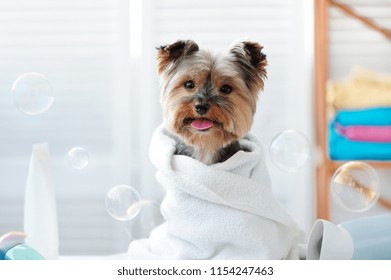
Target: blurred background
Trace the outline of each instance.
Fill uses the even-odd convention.
[[[202,48],[225,50],[235,41],[251,40],[261,43],[268,58],[268,77],[264,91],[261,95],[252,131],[264,145],[274,193],[305,232],[309,231],[316,216],[315,183],[315,167],[322,157],[315,141],[314,54],[314,1],[300,0],[183,1],[179,0],[72,0],[64,1],[42,0],[0,0],[0,235],[10,231],[23,230],[23,211],[25,187],[33,144],[47,142],[51,153],[59,222],[60,255],[103,255],[125,252],[130,241],[134,238],[146,236],[143,219],[126,222],[114,220],[105,209],[105,194],[116,185],[125,184],[134,187],[143,198],[159,203],[164,193],[154,178],[154,169],[147,156],[152,132],[162,121],[159,87],[155,67],[156,47],[174,42],[179,39],[193,39]],[[331,11],[331,53],[337,57],[331,66],[330,75],[334,78],[347,76],[352,65],[359,59],[384,71],[391,69],[390,46],[369,31],[361,24],[347,18],[339,11]],[[52,106],[43,114],[29,115],[21,112],[13,99],[11,88],[17,78],[28,72],[42,73],[51,82],[54,98]],[[273,140],[279,133],[289,129],[300,132],[311,144],[311,155],[304,165],[293,172],[287,172],[273,164],[268,151]],[[390,26],[391,10],[388,0],[351,0],[344,3],[357,4],[360,11],[369,11],[371,16],[384,18]],[[70,165],[67,153],[73,147],[84,147],[89,157],[88,167],[78,170]],[[364,56],[359,50],[369,36],[374,36],[375,43],[370,43],[369,53]],[[338,208],[343,219],[351,217]],[[353,42],[346,42],[354,30]],[[378,54],[388,59],[376,58]]]

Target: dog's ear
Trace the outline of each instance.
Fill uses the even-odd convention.
[[[199,50],[198,45],[194,41],[190,40],[180,40],[172,44],[158,47],[157,60],[158,62],[157,71],[159,75],[167,68],[181,61],[185,57],[193,54]]]
[[[258,43],[252,42],[243,42],[243,47],[250,62],[254,67],[256,69],[262,73],[266,76],[266,71],[265,67],[267,66],[267,62],[266,55],[262,52],[263,46],[259,45]]]
[[[244,76],[245,79],[248,86],[256,85],[262,89],[263,87],[263,81],[266,77],[267,73],[266,69],[267,63],[266,55],[262,52],[263,46],[255,42],[245,41],[233,46],[230,51],[233,55],[236,62]]]

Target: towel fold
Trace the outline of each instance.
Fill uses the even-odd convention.
[[[344,81],[329,81],[327,85],[327,99],[329,104],[338,109],[343,108],[348,109],[354,109],[370,107],[391,106],[391,76],[389,75],[376,73],[367,69],[354,69],[351,79]]]
[[[391,143],[387,142],[388,143],[365,142],[355,141],[350,140],[337,132],[336,122],[332,122],[329,127],[329,155],[331,159],[336,160],[391,160]]]
[[[335,127],[337,131],[340,135],[345,137],[350,140],[355,141],[367,142],[384,143],[388,143],[387,142],[391,143],[391,126],[358,126],[360,125],[354,126],[342,126],[336,122]]]
[[[374,107],[376,108],[371,108],[356,110],[339,110],[335,117],[335,122],[336,122],[343,126],[361,125],[370,126],[391,126],[391,107]]]
[[[176,142],[165,130],[162,124],[154,133],[150,149],[150,157],[157,170],[156,178],[167,191],[161,206],[161,211],[166,220],[162,225],[153,230],[149,238],[133,241],[128,247],[128,256],[132,259],[278,259],[297,258],[297,245],[304,242],[304,235],[295,223],[278,202],[272,192],[269,179],[264,160],[264,152],[256,138],[250,135],[240,141],[241,145],[249,152],[240,151],[224,162],[208,166],[192,158],[181,155],[175,155]]]

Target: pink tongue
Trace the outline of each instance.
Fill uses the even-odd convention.
[[[207,119],[195,119],[191,124],[192,127],[198,130],[205,130],[210,128],[213,127],[213,122]]]

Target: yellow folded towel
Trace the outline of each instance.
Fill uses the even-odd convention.
[[[380,74],[370,70],[361,68],[359,69],[354,69],[352,77],[348,80],[344,81],[328,81],[327,86],[327,103],[336,109],[344,108],[347,109],[354,109],[372,107],[380,107],[391,106],[391,75]]]

